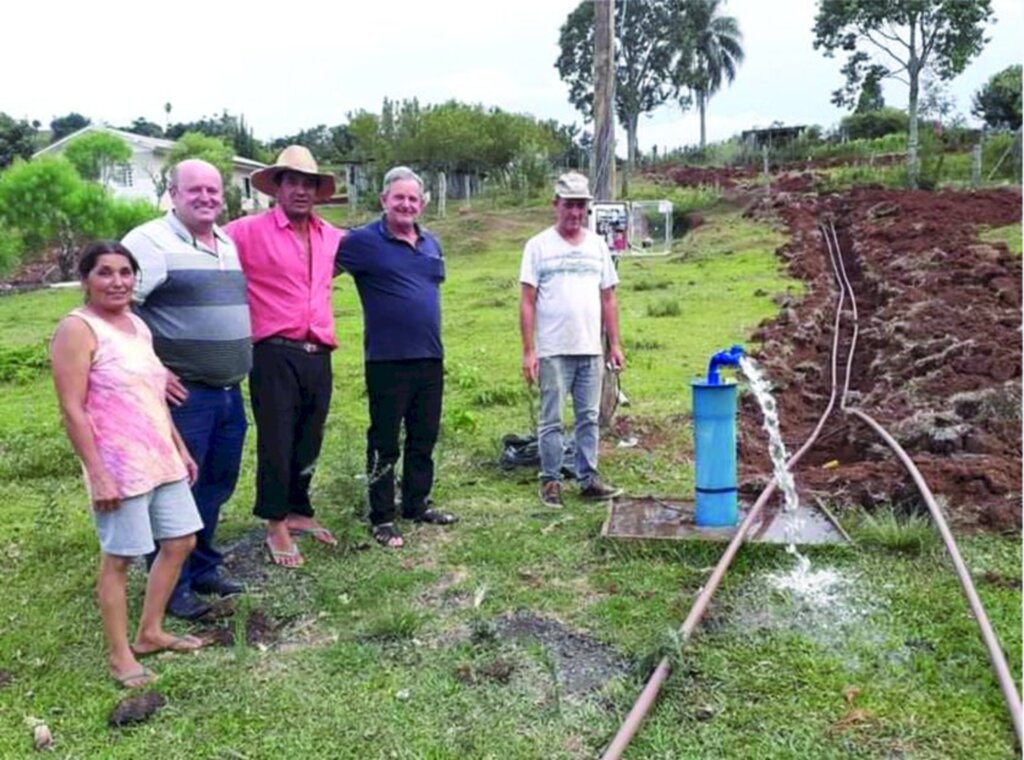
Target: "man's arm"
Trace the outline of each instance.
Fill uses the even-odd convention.
[[[524,378],[528,384],[536,383],[539,373],[539,361],[536,354],[535,338],[536,303],[537,287],[525,283],[521,283],[520,323],[523,353],[522,365]]]
[[[625,365],[625,358],[621,346],[616,295],[614,286],[601,290],[601,310],[603,327],[608,340],[609,348],[609,360],[615,370],[622,370]]]

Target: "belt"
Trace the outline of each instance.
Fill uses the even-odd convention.
[[[329,346],[320,343],[295,340],[277,336],[273,336],[259,341],[257,345],[265,344],[281,346],[298,350],[311,354],[328,353],[332,350]]]

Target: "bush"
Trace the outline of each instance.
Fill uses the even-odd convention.
[[[119,237],[136,225],[158,215],[157,209],[146,201],[126,201],[116,199],[101,185],[83,180],[68,161],[62,157],[45,156],[28,163],[18,162],[0,176],[0,226],[20,230],[23,242],[22,253],[37,253],[47,248],[58,247],[58,260],[63,278],[71,278],[76,255],[83,244],[93,239]]]
[[[875,138],[897,133],[906,133],[909,123],[907,114],[902,110],[894,108],[883,108],[877,110],[865,112],[860,114],[852,114],[842,119],[841,124],[841,129],[849,139]]]
[[[41,343],[36,345],[9,347],[0,347],[0,383],[24,384],[36,381],[40,373],[48,367],[47,343]]]
[[[14,269],[21,261],[25,248],[23,237],[17,229],[0,227],[0,275],[6,274]]]
[[[110,211],[110,232],[103,237],[114,239],[119,239],[135,227],[159,216],[161,212],[155,205],[144,199],[134,199],[130,200],[112,199]]]

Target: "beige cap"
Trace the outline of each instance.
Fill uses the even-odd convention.
[[[585,199],[589,200],[593,197],[590,192],[588,178],[577,172],[569,172],[560,176],[555,183],[555,196],[559,198],[568,199]]]

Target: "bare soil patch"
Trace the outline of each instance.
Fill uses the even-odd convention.
[[[779,250],[791,274],[808,282],[807,296],[761,327],[753,337],[764,344],[758,358],[776,387],[786,443],[795,447],[807,437],[829,398],[831,333],[836,291],[818,221],[834,220],[858,302],[860,334],[851,379],[851,402],[871,414],[901,442],[958,525],[1017,531],[1021,520],[1021,260],[1000,244],[982,244],[978,239],[979,225],[1004,226],[1020,220],[1020,189],[930,193],[865,187],[830,196],[781,194],[761,201],[749,213],[782,218],[793,239]],[[798,467],[797,482],[804,489],[855,501],[869,508],[888,502],[913,508],[918,499],[916,487],[874,433],[860,423],[837,414],[825,428],[824,437]],[[753,493],[770,470],[759,412],[752,397],[741,403],[741,478]]]
[[[608,646],[582,633],[572,630],[555,620],[535,615],[525,610],[501,617],[495,623],[495,630],[500,637],[518,642],[539,644],[548,655],[562,694],[569,697],[582,697],[598,691],[610,680],[628,675],[631,671],[628,661]]]

